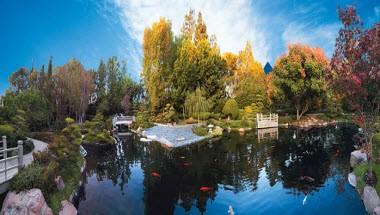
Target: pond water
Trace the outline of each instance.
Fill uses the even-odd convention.
[[[227,133],[219,140],[211,142],[207,141],[171,150],[164,149],[159,143],[141,143],[135,135],[124,138],[118,145],[107,148],[88,148],[87,164],[83,176],[83,182],[76,200],[76,205],[80,214],[161,214],[165,215],[176,214],[212,214],[219,215],[226,214],[230,204],[237,215],[271,214],[366,214],[364,206],[357,192],[348,184],[347,175],[350,171],[349,162],[350,153],[353,149],[352,135],[357,131],[355,127],[339,125],[338,127],[319,128],[303,131],[292,129],[272,129],[267,133],[255,130],[241,135],[235,132]]]

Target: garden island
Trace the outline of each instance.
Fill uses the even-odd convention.
[[[171,20],[162,17],[144,29],[142,41],[142,70],[139,82],[127,74],[127,63],[115,57],[100,61],[97,68],[87,70],[79,60],[74,58],[62,65],[55,65],[53,56],[41,67],[21,67],[9,76],[9,87],[1,97],[0,106],[0,190],[2,194],[2,214],[260,214],[380,214],[380,118],[380,21],[370,26],[364,24],[354,7],[348,6],[337,10],[341,23],[336,35],[335,48],[331,57],[327,57],[323,49],[304,43],[287,44],[288,48],[273,64],[262,65],[254,56],[255,51],[249,41],[238,53],[220,51],[217,35],[209,34],[207,23],[200,11],[191,10],[186,12],[180,32],[173,32]]]

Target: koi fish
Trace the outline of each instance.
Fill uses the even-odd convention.
[[[186,157],[184,156],[179,157],[182,159],[183,159]]]
[[[160,174],[156,172],[152,172],[152,176],[156,177],[160,177]]]
[[[307,197],[309,196],[306,195],[303,200],[303,205],[307,204],[306,203]]]
[[[184,161],[183,166],[189,166],[193,164],[190,162],[185,162]]]
[[[205,191],[210,191],[213,189],[210,187],[200,187],[200,191],[207,192]]]

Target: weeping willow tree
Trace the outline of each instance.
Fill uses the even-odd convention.
[[[196,116],[198,119],[198,123],[200,119],[200,115],[203,113],[208,112],[211,106],[210,102],[204,97],[204,93],[202,89],[198,88],[195,91],[187,95],[186,98],[184,106],[184,112],[185,112],[187,116]]]

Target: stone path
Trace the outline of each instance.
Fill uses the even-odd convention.
[[[39,140],[31,139],[33,141],[34,147],[33,151],[27,154],[23,155],[23,162],[25,166],[30,165],[33,161],[33,152],[39,152],[43,151],[47,148],[48,144]],[[1,184],[9,180],[14,177],[17,173],[19,168],[15,168],[8,171],[1,173],[0,174],[0,184]],[[6,161],[7,168],[18,165],[18,156],[15,156],[15,157],[11,159]],[[6,169],[5,168],[5,163],[4,161],[0,161],[0,170]]]
[[[161,124],[144,130],[143,135],[148,138],[161,143],[169,147],[179,147],[197,142],[201,141],[206,139],[206,137],[199,136],[193,133],[192,128],[196,125],[179,125],[175,126],[167,125],[161,125]]]

